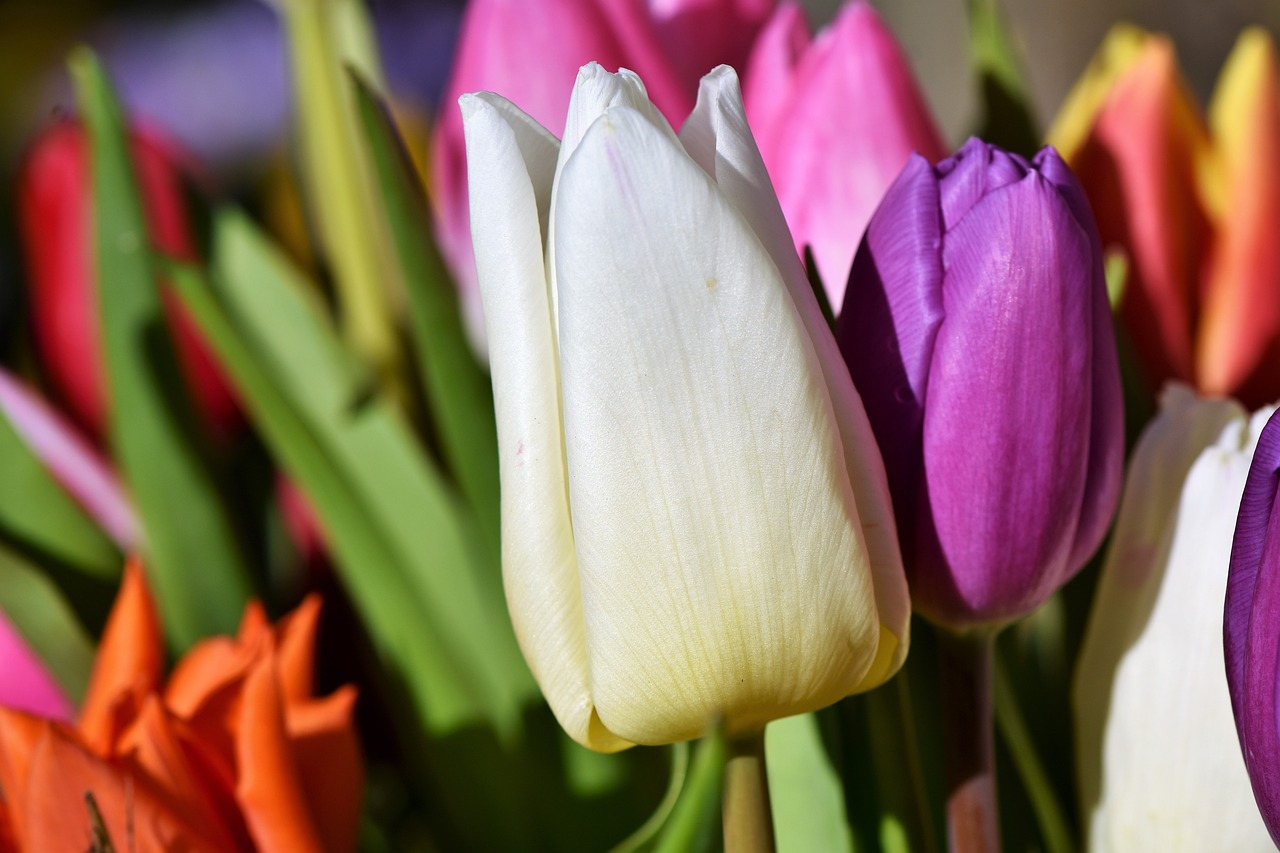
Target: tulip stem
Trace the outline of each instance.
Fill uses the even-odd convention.
[[[722,812],[726,853],[772,853],[776,849],[765,759],[764,730],[731,737],[728,742],[728,758],[725,765]]]
[[[994,740],[993,670],[995,631],[983,631],[957,635],[943,629],[939,634],[939,653],[941,668],[941,696],[944,713],[944,751],[948,795],[947,802],[948,846],[951,853],[998,853],[1000,846],[999,824],[995,780]]]

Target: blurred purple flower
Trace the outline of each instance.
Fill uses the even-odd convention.
[[[1083,195],[1070,171],[1050,148],[1030,162],[972,138],[957,154],[935,166],[914,154],[871,220],[854,262],[836,334],[884,456],[914,605],[932,620],[956,629],[999,624],[1027,614],[1070,578],[1098,547],[1116,508],[1123,460],[1122,405],[1119,375],[1097,233]]]

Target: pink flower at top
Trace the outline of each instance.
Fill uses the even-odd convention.
[[[840,309],[854,254],[868,222],[887,189],[915,151],[934,163],[948,152],[901,49],[890,31],[867,2],[846,4],[832,25],[813,38],[801,8],[793,2],[781,6],[763,31],[750,58],[743,88],[748,117],[799,251],[810,246],[832,307]]]
[[[774,0],[472,0],[465,15],[451,77],[442,100],[432,147],[431,181],[437,213],[437,240],[457,283],[468,327],[481,352],[485,337],[471,243],[467,190],[465,145],[457,99],[467,92],[492,91],[505,97],[558,136],[563,127],[571,91],[580,66],[593,60],[611,71],[625,66],[644,78],[650,99],[671,121],[679,121],[692,110],[700,77],[721,63],[743,67],[758,31],[772,13]]]

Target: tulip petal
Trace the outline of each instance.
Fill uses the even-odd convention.
[[[744,74],[742,84],[745,108],[757,133],[757,139],[762,142],[767,130],[781,128],[795,95],[797,67],[813,39],[804,10],[798,3],[789,1],[780,4],[757,38]]]
[[[1250,798],[1249,778],[1239,751],[1221,656],[1219,618],[1235,514],[1259,430],[1269,411],[1261,412],[1250,421],[1237,415],[1189,469],[1176,510],[1166,520],[1165,553],[1141,589],[1142,606],[1131,612],[1093,613],[1089,640],[1106,631],[1128,634],[1117,666],[1103,673],[1111,696],[1076,695],[1077,707],[1105,715],[1105,733],[1097,744],[1079,744],[1102,749],[1103,762],[1099,806],[1092,814],[1092,850],[1183,849],[1270,850],[1268,832]],[[1107,661],[1082,655],[1081,672],[1106,667]],[[1134,494],[1139,502],[1152,496]]]
[[[1280,678],[1280,647],[1275,640],[1280,634],[1280,512],[1275,512],[1280,485],[1280,418],[1273,415],[1260,435],[1241,501],[1231,553],[1224,612],[1224,644],[1227,680],[1240,743],[1258,805],[1274,839],[1280,842],[1280,702],[1276,694]]]
[[[1058,151],[1063,158],[1069,161],[1074,160],[1091,132],[1099,112],[1117,81],[1139,57],[1149,35],[1140,28],[1127,23],[1119,23],[1112,26],[1079,80],[1069,93],[1046,135],[1047,143]]]
[[[882,626],[893,635],[892,649],[862,689],[868,689],[898,670],[908,650],[910,602],[902,566],[895,521],[883,464],[863,404],[793,246],[791,234],[748,125],[735,71],[723,65],[703,78],[696,107],[678,135],[690,157],[712,178],[727,201],[742,215],[774,262],[819,359],[835,416],[875,583],[877,607]]]
[[[719,714],[735,729],[757,728],[770,719],[824,706],[853,691],[871,667],[880,640],[870,568],[821,364],[776,267],[754,233],[684,149],[638,111],[616,107],[596,121],[565,168],[556,207],[565,435],[592,695],[604,726],[633,742],[658,743],[695,737]]]
[[[944,252],[944,320],[938,330],[928,388],[923,435],[924,477],[936,541],[925,530],[917,531],[920,548],[938,547],[940,560],[922,560],[919,567],[935,569],[915,579],[929,585],[929,606],[944,607],[947,624],[960,625],[975,618],[997,622],[1025,613],[1063,583],[1076,567],[1068,564],[1088,472],[1078,461],[1087,457],[1092,393],[1092,342],[1083,334],[1093,326],[1093,248],[1055,187],[1034,171],[1021,180],[985,196],[950,230]]]
[[[857,244],[886,190],[915,151],[936,162],[946,151],[906,59],[892,34],[867,2],[847,3],[829,27],[818,35],[796,64],[785,106],[777,94],[755,95],[754,86],[772,88],[779,84],[765,79],[768,67],[747,77],[748,104],[753,108],[762,101],[776,106],[762,115],[749,113],[782,207],[800,248],[809,245],[832,305],[841,304]],[[791,38],[799,42],[799,28]]]
[[[513,625],[523,653],[558,721],[575,740],[598,750],[617,750],[629,745],[600,726],[588,686],[585,636],[562,438],[556,343],[542,246],[557,152],[556,140],[512,106],[498,98],[464,97],[462,103],[468,140],[477,269],[486,311],[498,433],[502,488],[503,576]]]
[[[854,385],[859,390],[872,424],[894,424],[893,429],[883,429],[875,436],[893,492],[893,504],[902,533],[903,555],[909,571],[914,564],[915,485],[919,480],[921,434],[927,385],[937,331],[943,317],[941,243],[942,237],[938,184],[931,166],[923,157],[912,157],[888,192],[857,253],[837,328],[837,336]],[[893,353],[894,359],[864,357],[866,353]]]
[[[244,684],[236,747],[238,774],[236,796],[243,810],[256,849],[294,853],[325,850],[302,790],[297,768],[294,764],[285,723],[285,713],[276,673],[276,657],[272,649],[259,659]]]
[[[5,616],[0,611],[0,707],[29,712],[37,716],[65,720],[73,716],[70,701],[35,653]]]
[[[1229,202],[1216,225],[1217,240],[1204,288],[1204,300],[1195,350],[1197,380],[1206,393],[1233,394],[1250,406],[1273,402],[1280,391],[1274,369],[1280,358],[1280,300],[1275,297],[1276,282],[1280,282],[1280,243],[1274,239],[1275,224],[1280,221],[1280,70],[1271,36],[1259,27],[1242,33],[1222,72],[1212,105],[1211,124],[1221,157]]]
[[[307,596],[300,605],[281,622],[278,628],[281,688],[286,702],[302,701],[311,698],[314,687],[314,665],[316,650],[316,640],[321,610],[321,597],[313,592]]]
[[[292,704],[286,708],[286,722],[292,755],[308,806],[327,849],[336,853],[356,849],[364,791],[363,760],[353,720],[357,694],[355,688],[349,685],[323,699]]]
[[[950,232],[980,199],[1004,186],[1021,180],[1029,171],[1029,164],[1020,156],[989,145],[975,137],[970,137],[956,154],[939,164],[937,171],[941,188],[940,198],[944,230]]]
[[[1170,548],[1180,495],[1192,464],[1215,440],[1230,421],[1244,419],[1247,413],[1235,401],[1197,398],[1189,387],[1174,382],[1163,390],[1160,415],[1145,429],[1134,450],[1116,523],[1090,611],[1073,690],[1076,725],[1076,752],[1081,801],[1087,815],[1100,800],[1104,727],[1108,711],[1112,706],[1112,682],[1123,655],[1138,639],[1158,593]]]
[[[164,669],[164,650],[163,637],[154,603],[147,586],[141,562],[135,558],[126,565],[120,589],[103,633],[90,682],[78,721],[78,727],[90,748],[106,754],[118,733],[117,704],[129,695],[138,696],[157,690]]]
[[[109,467],[73,429],[18,380],[5,371],[0,369],[0,408],[25,440],[67,491],[122,549],[132,549],[138,542],[139,526],[120,483]]]

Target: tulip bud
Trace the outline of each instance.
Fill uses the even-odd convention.
[[[94,278],[89,142],[80,123],[68,121],[53,125],[37,139],[19,175],[19,217],[31,284],[30,296],[36,344],[49,379],[76,419],[98,437],[106,431],[107,397]],[[183,261],[195,260],[195,247],[185,209],[181,154],[151,130],[136,129],[130,133],[136,174],[153,242],[159,250]],[[217,432],[225,433],[239,423],[238,406],[208,347],[200,339],[193,319],[166,293],[166,313],[173,329],[177,356],[198,410]]]
[[[1262,430],[1244,488],[1236,524],[1227,578],[1224,625],[1226,675],[1236,727],[1256,802],[1273,840],[1280,846],[1280,702],[1277,693],[1280,658],[1280,557],[1276,503],[1280,485],[1280,420],[1273,416]]]
[[[914,155],[873,216],[854,262],[837,336],[885,458],[914,605],[933,620],[955,628],[995,625],[1027,614],[1070,578],[1098,546],[1109,524],[1118,494],[1123,454],[1121,389],[1098,240],[1084,197],[1071,174],[1049,148],[1030,162],[972,138],[957,154],[935,166]]]
[[[1168,39],[1123,25],[1114,29],[1066,103],[1048,137],[1079,176],[1097,216],[1103,245],[1122,247],[1130,259],[1120,312],[1153,387],[1170,377],[1190,382],[1207,394],[1233,394],[1252,406],[1280,397],[1280,375],[1272,367],[1280,352],[1280,300],[1275,295],[1280,277],[1280,254],[1272,237],[1273,224],[1280,215],[1280,72],[1271,37],[1257,28],[1243,32],[1222,73],[1206,120],[1178,71],[1174,49]]]
[[[473,340],[483,349],[484,333],[468,217],[467,170],[462,118],[455,105],[460,94],[475,91],[494,91],[509,99],[540,124],[559,133],[575,77],[581,64],[593,61],[613,70],[624,66],[637,71],[648,83],[653,102],[673,120],[689,113],[699,77],[719,63],[739,63],[773,6],[773,0],[671,0],[661,3],[569,0],[529,3],[519,0],[475,0],[467,5],[452,71],[446,88],[431,150],[432,180],[437,217],[436,238],[460,291],[463,311]]]
[[[773,719],[815,709],[882,682],[899,667],[907,648],[909,607],[883,471],[865,415],[810,288],[745,119],[735,73],[725,66],[704,77],[695,109],[678,136],[657,111],[635,73],[608,74],[593,63],[579,72],[562,143],[509,102],[491,93],[463,97],[476,262],[488,326],[499,438],[505,587],[514,627],[526,659],[562,726],[577,741],[601,751],[694,738],[717,716],[734,732],[751,732]]]
[[[855,249],[875,208],[912,153],[920,153],[933,163],[947,154],[942,139],[906,60],[892,33],[867,2],[847,4],[832,25],[813,40],[801,8],[790,2],[780,8],[757,42],[743,84],[747,113],[799,250],[809,245],[832,306],[841,304]]]
[[[1145,431],[1134,451],[1117,521],[1095,595],[1077,671],[1074,695],[1081,802],[1088,819],[1091,851],[1270,850],[1272,844],[1252,802],[1245,765],[1240,757],[1221,655],[1219,623],[1236,512],[1257,437],[1269,410],[1251,418],[1234,401],[1197,399],[1184,385],[1165,389],[1161,414]]]

